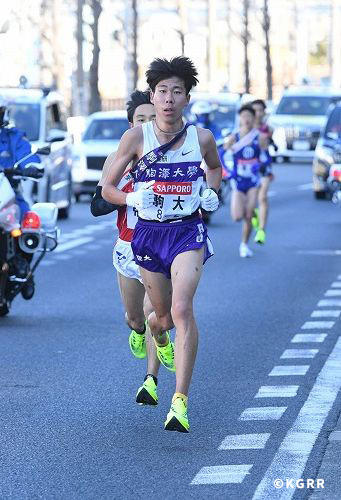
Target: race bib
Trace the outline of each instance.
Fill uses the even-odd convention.
[[[237,165],[237,175],[241,177],[249,178],[253,176],[252,167],[253,165],[249,163],[245,163],[239,162]]]
[[[153,187],[154,195],[154,202],[153,207],[155,214],[155,219],[162,221],[168,218],[179,218],[190,215],[192,210],[191,206],[192,188],[192,182],[168,182],[156,181]]]

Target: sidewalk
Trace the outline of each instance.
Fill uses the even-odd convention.
[[[317,477],[324,480],[324,489],[316,489],[313,494],[309,498],[309,500],[341,500],[341,413],[340,415],[337,424],[334,430],[330,433],[327,446]]]

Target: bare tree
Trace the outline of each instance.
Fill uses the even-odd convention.
[[[264,33],[265,41],[264,47],[266,59],[266,70],[267,92],[267,98],[271,101],[273,96],[272,89],[273,84],[272,71],[272,66],[270,44],[270,18],[268,6],[268,0],[263,0],[262,14],[263,14],[262,24],[262,28]]]
[[[92,33],[93,42],[92,55],[92,61],[90,66],[89,77],[90,92],[89,105],[89,112],[92,113],[101,110],[101,101],[98,84],[99,62],[100,49],[98,35],[98,30],[99,18],[101,14],[102,10],[101,0],[88,0],[88,3],[91,9],[93,18],[93,22],[90,26]]]
[[[248,53],[250,37],[249,26],[250,4],[250,0],[243,0],[242,11],[242,30],[241,39],[243,44],[244,54],[244,80],[245,92],[248,93],[250,92],[251,83],[250,80],[250,70],[249,57]]]
[[[77,50],[77,62],[76,81],[76,85],[75,114],[79,114],[81,115],[85,113],[84,104],[84,78],[83,55],[83,43],[84,39],[83,30],[83,11],[85,0],[77,0],[77,26],[76,30]]]
[[[137,0],[132,0],[132,17],[133,25],[132,40],[133,44],[132,53],[132,59],[131,61],[133,73],[134,88],[136,88],[137,87],[138,77],[139,68],[138,67],[137,57],[138,35],[138,17]]]

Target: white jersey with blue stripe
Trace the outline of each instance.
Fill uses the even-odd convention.
[[[155,194],[154,203],[151,207],[139,210],[139,217],[148,220],[165,221],[172,219],[180,218],[193,214],[200,206],[200,191],[203,181],[204,171],[201,166],[202,156],[196,126],[192,125],[187,128],[186,137],[182,146],[174,150],[168,150],[159,161],[147,166],[140,161],[131,171],[134,178],[134,190],[137,191],[150,181],[155,180],[153,188]],[[143,136],[143,156],[161,146],[154,131],[153,121],[142,124]]]

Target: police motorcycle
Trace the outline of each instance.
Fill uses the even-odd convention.
[[[22,171],[19,167],[21,163],[36,154],[47,156],[50,152],[50,146],[46,146],[26,156],[9,168],[0,167],[0,316],[4,316],[9,313],[12,301],[21,291],[24,298],[30,300],[30,296],[24,295],[23,291],[33,276],[35,271],[47,252],[53,251],[57,247],[59,231],[56,225],[58,210],[54,203],[36,203],[24,215],[20,222],[20,210],[16,200],[16,193],[22,181],[28,179],[38,182],[43,172],[38,163],[28,163]]]
[[[330,166],[327,181],[326,180],[328,190],[331,195],[331,199],[334,204],[341,205],[341,137],[335,144],[333,150],[333,156],[334,160],[340,160],[335,162]]]

